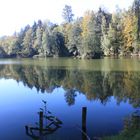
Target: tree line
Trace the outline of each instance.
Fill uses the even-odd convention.
[[[0,57],[62,57],[64,56],[82,58],[99,58],[105,56],[125,56],[134,54],[139,56],[140,52],[140,0],[134,0],[132,6],[127,10],[122,10],[117,8],[115,13],[110,13],[101,7],[97,12],[91,11],[86,11],[82,17],[74,19],[74,15],[72,11],[72,7],[68,5],[65,5],[62,15],[65,21],[59,25],[49,22],[43,22],[39,20],[32,25],[33,26],[28,25],[19,32],[11,36],[5,36],[0,38]]]
[[[64,68],[60,69],[55,67],[54,68],[46,67],[46,69],[43,67],[36,65],[1,65],[0,70],[0,78],[11,79],[11,78],[17,81],[17,82],[21,82],[27,87],[31,89],[34,88],[38,91],[42,93],[48,93],[52,94],[55,89],[60,87],[64,89],[65,93],[64,92],[65,99],[68,104],[68,105],[72,105],[75,103],[75,99],[77,95],[77,93],[84,94],[88,100],[97,100],[104,104],[108,103],[108,102],[113,95],[117,102],[118,105],[122,102],[127,102],[127,101],[134,107],[140,107],[140,93],[139,95],[140,87],[139,85],[140,81],[140,72],[136,72],[124,71],[126,72],[118,71],[111,71],[113,72],[107,71],[103,72],[99,71],[95,71],[94,73],[91,71],[81,70],[75,69],[71,70]]]

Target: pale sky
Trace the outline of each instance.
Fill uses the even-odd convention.
[[[76,18],[77,17],[81,17],[86,10],[93,10],[97,11],[97,10],[99,7],[105,5],[103,6],[110,10],[108,11],[114,11],[117,4],[120,8],[127,8],[132,4],[133,0],[0,0],[0,36],[5,35],[10,35],[14,33],[16,31],[18,31],[23,27],[28,24],[32,25],[34,21],[36,21],[39,19],[44,20],[48,19],[52,22],[56,23],[60,23],[63,22],[62,13],[62,9],[64,8],[65,4],[73,6],[72,7],[73,12]]]

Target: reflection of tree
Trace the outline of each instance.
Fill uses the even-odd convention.
[[[140,115],[138,110],[135,112],[130,116],[126,118],[125,117],[124,126],[124,131],[127,131],[131,129],[140,129]]]
[[[140,113],[138,109],[137,111],[131,114],[127,117],[124,119],[124,127],[120,134],[119,134],[115,136],[111,136],[103,138],[103,140],[139,140],[140,138],[140,116],[139,112]]]
[[[72,89],[68,89],[67,91],[66,89],[65,95],[65,99],[68,104],[69,105],[73,105],[75,103],[76,91],[77,90]]]
[[[30,87],[28,88],[32,88],[35,87],[39,92],[40,90],[43,94],[46,90],[48,93],[52,93],[54,89],[62,85],[66,91],[65,96],[66,101],[70,105],[74,104],[75,100],[75,94],[76,96],[75,89],[81,91],[78,93],[82,93],[86,95],[87,99],[92,100],[99,100],[104,104],[108,101],[111,96],[114,96],[117,100],[118,104],[122,101],[128,101],[135,107],[136,107],[140,106],[140,93],[139,95],[140,87],[139,85],[140,81],[140,72],[120,72],[122,71],[114,72],[115,71],[111,72],[92,71],[76,70],[78,69],[72,70],[68,70],[62,67],[43,67],[36,65],[1,65],[0,73],[0,77],[7,78],[12,78],[18,81],[23,81],[24,85]]]

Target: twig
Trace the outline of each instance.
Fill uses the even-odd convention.
[[[89,136],[88,137],[87,133],[85,133],[77,124],[76,126],[87,138],[87,140],[91,140]]]

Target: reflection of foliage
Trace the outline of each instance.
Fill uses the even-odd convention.
[[[69,104],[67,105],[73,105],[75,103],[76,91],[77,90],[72,89],[68,89],[65,94],[65,98],[67,103]]]
[[[66,70],[65,68],[55,67],[43,67],[35,65],[1,65],[0,73],[0,77],[8,78],[12,78],[18,81],[23,81],[24,85],[30,87],[28,88],[32,88],[34,87],[39,91],[43,93],[46,91],[50,93],[57,87],[58,87],[62,85],[66,91],[65,96],[65,98],[69,105],[70,105],[74,104],[75,100],[75,89],[79,90],[79,91],[84,93],[89,100],[99,100],[104,104],[108,101],[111,96],[114,96],[116,99],[118,104],[122,101],[127,101],[135,107],[136,107],[140,106],[140,93],[139,95],[140,87],[139,85],[140,81],[140,72],[120,72],[122,71],[114,72],[89,71],[79,70]]]
[[[124,132],[129,130],[132,129],[140,129],[140,115],[139,117],[138,112],[134,112],[131,117],[127,117],[125,120],[124,127]]]
[[[139,140],[140,138],[140,132],[139,134],[140,130],[140,114],[137,113],[139,112],[136,112],[134,113],[130,116],[126,118],[125,119],[124,124],[124,128],[122,132],[118,135],[110,137],[106,137],[102,139],[104,140]]]

